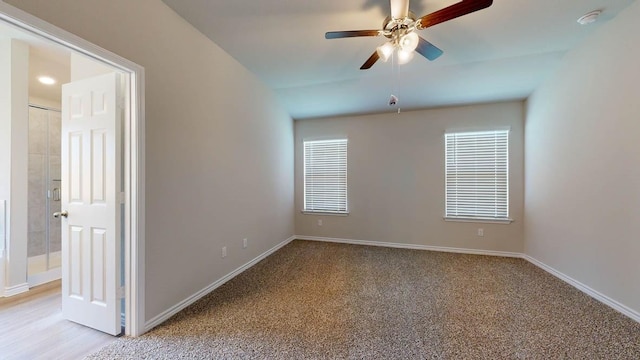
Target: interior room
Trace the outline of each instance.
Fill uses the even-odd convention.
[[[0,319],[20,337],[0,339],[0,352],[11,358],[49,356],[96,359],[141,356],[179,358],[640,358],[640,241],[639,141],[640,49],[640,2],[633,0],[541,1],[507,0],[375,0],[298,3],[286,0],[217,2],[165,0],[56,1],[0,0],[1,21],[14,32],[2,36],[2,86],[28,88],[28,104],[12,95],[3,99],[0,142]],[[94,301],[95,283],[119,305],[104,315],[118,330],[104,331],[90,319],[66,316],[65,299],[83,297],[73,293],[75,275],[86,268],[73,266],[73,220],[73,166],[62,172],[64,161],[73,162],[73,133],[65,133],[65,114],[74,114],[73,102],[64,103],[60,85],[96,78],[115,71],[126,78],[115,87],[130,90],[116,103],[123,125],[103,149],[118,148],[115,170],[103,176],[116,184],[109,196],[117,204],[108,215],[115,219],[114,256],[92,251],[87,264],[101,264],[116,281],[88,282]],[[36,332],[22,327],[16,319],[29,311],[47,315],[47,338],[56,331],[57,347],[44,349],[26,340]],[[55,69],[56,88],[35,82],[45,69]],[[52,299],[48,311],[29,308],[44,297]],[[83,347],[63,336],[72,332],[85,341]]]

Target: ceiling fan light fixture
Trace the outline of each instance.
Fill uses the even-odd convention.
[[[391,14],[384,19],[381,30],[373,30],[330,31],[325,33],[325,39],[384,36],[389,39],[391,43],[378,46],[376,50],[361,66],[359,70],[368,70],[379,60],[387,61],[391,57],[397,55],[398,63],[403,64],[411,60],[415,52],[429,60],[433,61],[442,55],[443,51],[414,32],[487,8],[493,4],[493,0],[462,0],[439,10],[421,17],[417,17],[409,9],[409,0],[390,0]]]
[[[403,36],[400,41],[400,45],[401,49],[405,51],[410,52],[414,51],[417,47],[419,42],[419,37],[414,31]]]
[[[414,55],[413,51],[409,51],[402,49],[397,50],[398,64],[402,65],[407,63],[412,59]]]
[[[378,46],[376,50],[380,58],[386,63],[391,56],[393,54],[394,48],[393,44],[391,42],[387,42],[379,47]]]

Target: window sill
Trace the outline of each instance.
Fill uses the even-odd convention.
[[[502,219],[480,218],[476,218],[454,217],[444,217],[445,222],[446,221],[453,222],[459,222],[482,223],[505,224],[509,224],[513,222],[515,220],[508,218],[510,219]]]
[[[348,216],[349,214],[349,212],[338,212],[320,211],[316,211],[304,210],[300,212],[306,215],[320,215],[339,216]]]

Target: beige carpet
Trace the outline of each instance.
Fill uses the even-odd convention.
[[[338,244],[295,241],[213,292],[152,331],[139,338],[123,338],[97,352],[88,359],[312,359],[316,358],[393,359],[640,359],[640,325],[521,259],[514,259]]]

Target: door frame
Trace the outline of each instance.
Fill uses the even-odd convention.
[[[91,43],[71,33],[61,29],[0,0],[0,20],[27,32],[58,44],[95,60],[113,67],[127,74],[129,95],[126,99],[127,109],[124,121],[124,160],[125,204],[124,228],[125,300],[125,335],[138,336],[145,332],[145,266],[145,143],[144,68],[139,65]]]

